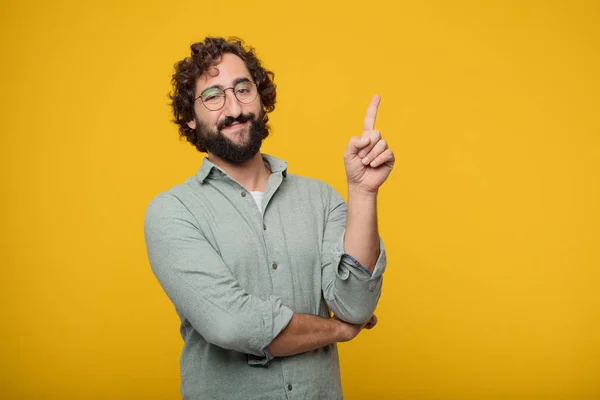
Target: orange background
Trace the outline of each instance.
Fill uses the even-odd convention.
[[[600,3],[593,1],[547,1],[305,2],[249,1],[210,2],[108,1],[97,2],[4,0],[0,6],[2,223],[0,228],[3,264],[0,397],[7,399],[179,399],[179,353],[182,345],[175,311],[149,269],[143,237],[143,215],[150,198],[195,173],[203,156],[178,138],[167,101],[173,64],[188,54],[190,44],[209,35],[238,35],[255,47],[266,66],[277,74],[278,104],[271,118],[273,131],[263,150],[288,161],[290,172],[320,178],[345,193],[342,153],[349,136],[360,134],[364,112],[372,93],[383,95],[377,125],[397,155],[397,167],[379,195],[380,229],[390,258],[375,329],[340,347],[346,399],[600,399],[600,94]]]

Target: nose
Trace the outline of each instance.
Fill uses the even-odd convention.
[[[235,96],[232,87],[231,89],[231,93],[226,93],[225,98],[225,103],[223,111],[226,116],[230,116],[236,119],[242,112],[241,105]],[[225,89],[228,90],[230,89]]]

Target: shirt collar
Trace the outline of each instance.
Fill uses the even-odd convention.
[[[229,176],[224,171],[212,163],[209,159],[205,157],[201,166],[197,173],[197,177],[200,183],[203,183],[206,178],[216,178]],[[285,161],[269,155],[260,153],[266,166],[271,170],[271,173],[281,173],[284,178],[287,176],[287,162]]]

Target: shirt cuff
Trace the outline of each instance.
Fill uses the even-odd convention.
[[[382,276],[386,268],[387,258],[384,246],[380,237],[379,240],[379,255],[374,268],[372,272],[351,255],[345,252],[344,245],[345,230],[344,233],[341,237],[338,243],[339,265],[354,269],[358,272],[358,276],[362,276],[365,280],[375,280]],[[344,271],[338,269],[338,275],[343,279],[347,279],[349,271],[344,272]]]
[[[372,276],[372,271],[371,271],[367,268],[364,266],[357,260],[352,256],[350,254],[344,253],[343,256],[344,256],[350,259],[350,260],[354,265],[356,267],[360,269],[366,273],[370,276]]]
[[[269,299],[275,302],[272,304],[273,310],[264,314],[264,325],[268,331],[268,335],[261,338],[261,345],[263,355],[248,354],[248,364],[252,366],[264,366],[274,358],[268,350],[268,346],[280,333],[289,323],[294,313],[291,309],[281,304],[281,300],[272,296]]]

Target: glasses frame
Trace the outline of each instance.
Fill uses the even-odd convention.
[[[236,86],[241,83],[250,83],[255,87],[256,91],[256,96],[252,100],[248,102],[244,102],[239,99],[236,94],[235,90],[235,86],[222,89],[218,88],[223,92],[224,98],[223,104],[218,108],[214,109],[210,108],[206,105],[202,99],[202,94],[195,98],[193,101],[200,100],[202,104],[207,110],[212,111],[217,111],[223,108],[227,101],[227,96],[226,91],[231,89],[234,96],[236,100],[242,104],[250,104],[256,100],[259,96],[258,89],[256,83],[250,80],[246,80],[237,83]]]

